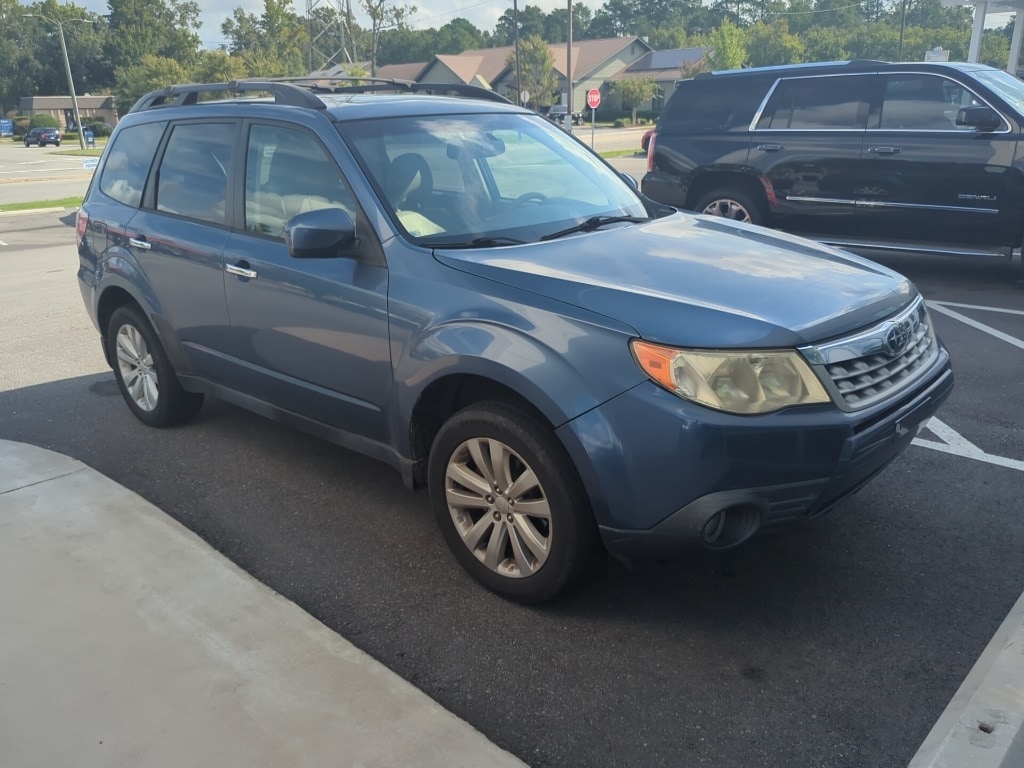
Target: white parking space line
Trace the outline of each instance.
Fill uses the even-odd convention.
[[[912,441],[913,445],[927,448],[1024,472],[1024,461],[989,454],[976,446],[937,418],[932,417],[926,425],[926,429],[938,437],[939,441],[916,438]]]
[[[1024,351],[1024,341],[964,315],[949,308],[945,302],[936,302],[928,301],[928,307],[933,310],[1006,342]],[[1018,314],[1013,310],[997,310],[993,308],[986,308],[992,311],[1001,311],[1012,314]],[[972,307],[976,309],[987,309],[982,307]]]
[[[1020,315],[1024,315],[1024,310],[1018,310],[995,307],[976,305],[945,301],[937,302],[928,301],[929,306],[940,305],[947,307],[955,307],[959,308],[993,312],[1007,314]]]

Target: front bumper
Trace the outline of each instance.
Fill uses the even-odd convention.
[[[891,400],[857,413],[845,413],[832,406],[795,408],[763,416],[734,416],[694,406],[650,383],[641,385],[568,424],[560,430],[589,494],[602,537],[610,553],[627,557],[662,557],[694,545],[724,547],[738,544],[761,529],[775,528],[821,514],[857,491],[904,450],[953,389],[953,375],[945,349],[919,383]],[[707,534],[719,512],[717,532],[710,542]]]

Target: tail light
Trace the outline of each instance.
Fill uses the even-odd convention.
[[[83,239],[88,226],[89,216],[82,208],[79,208],[76,219],[76,236],[79,241]]]
[[[648,145],[647,154],[647,171],[651,173],[654,169],[654,152],[658,134],[655,132],[651,134]]]

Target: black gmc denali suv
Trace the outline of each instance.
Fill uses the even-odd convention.
[[[834,245],[972,255],[997,253],[1012,256],[1024,237],[1024,83],[1002,71],[978,64],[853,61],[759,68],[707,73],[679,83],[658,123],[648,150],[648,171],[641,184],[645,195],[673,206],[786,230]]]

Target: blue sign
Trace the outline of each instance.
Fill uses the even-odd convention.
[[[13,136],[13,119],[0,119],[0,137]]]

